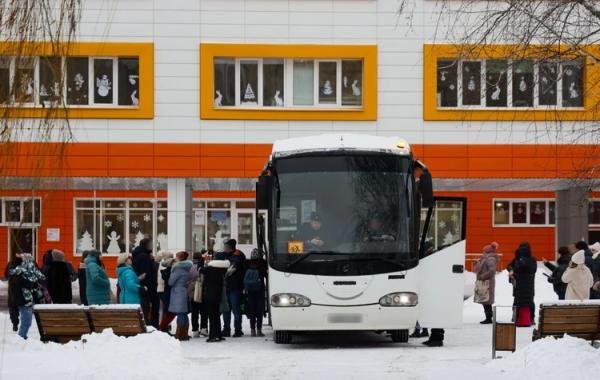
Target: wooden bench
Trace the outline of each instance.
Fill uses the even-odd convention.
[[[552,303],[546,303],[540,305],[538,328],[534,330],[532,340],[536,340],[548,336],[561,337],[565,334],[576,337],[592,341],[600,340],[600,301],[594,300],[590,301],[559,301]]]
[[[143,317],[143,313],[140,307],[136,308],[125,308],[121,306],[130,306],[128,305],[108,305],[106,306],[91,306],[88,311],[90,326],[94,332],[99,333],[108,328],[112,328],[114,334],[121,336],[133,336],[147,331],[146,325]]]
[[[60,343],[65,343],[72,340],[80,340],[82,335],[94,332],[101,333],[104,329],[111,328],[116,336],[133,336],[147,331],[141,308],[137,305],[103,305],[91,306],[69,305],[51,304],[53,305],[34,305],[34,314],[40,335],[40,339],[45,342],[52,341]]]
[[[79,340],[83,334],[88,334],[92,331],[89,322],[86,307],[74,307],[77,305],[36,305],[34,308],[34,314],[41,340],[45,342],[50,341],[61,343],[65,343],[72,340]]]

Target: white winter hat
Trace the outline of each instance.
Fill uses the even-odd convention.
[[[117,266],[125,264],[126,260],[130,257],[130,254],[126,252],[127,253],[121,253],[117,259]]]
[[[571,260],[574,263],[578,265],[584,264],[585,260],[585,255],[583,250],[580,250],[578,251],[572,255]]]
[[[589,249],[593,252],[591,253],[599,253],[600,251],[600,242],[596,242],[596,243],[589,245]]]

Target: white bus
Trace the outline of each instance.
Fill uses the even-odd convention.
[[[332,134],[282,140],[274,143],[272,153],[257,183],[258,248],[266,254],[269,263],[268,286],[268,299],[276,343],[291,343],[293,333],[305,331],[354,330],[387,332],[394,342],[406,342],[417,319],[423,327],[438,328],[456,327],[462,323],[462,309],[464,289],[465,219],[465,199],[434,199],[430,175],[424,164],[415,160],[407,143],[396,138],[345,134]]]

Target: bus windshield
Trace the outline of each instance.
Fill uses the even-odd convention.
[[[411,252],[411,238],[412,177],[409,172],[409,158],[397,155],[358,152],[344,155],[329,154],[291,157],[277,159],[274,164],[275,182],[275,216],[272,220],[273,226],[271,265],[276,269],[288,272],[325,275],[361,275],[390,272],[407,269],[415,265],[411,263],[416,256],[416,252]]]

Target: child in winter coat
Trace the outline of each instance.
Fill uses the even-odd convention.
[[[583,250],[579,250],[572,256],[570,265],[566,270],[562,277],[562,281],[567,284],[565,299],[568,300],[586,300],[590,298],[590,289],[593,285],[593,277],[591,272],[585,264],[585,253]]]
[[[82,252],[81,262],[80,262],[77,274],[79,287],[80,300],[81,304],[87,306],[88,302],[86,292],[87,283],[86,282],[86,268],[85,261],[90,251],[87,250]]]
[[[42,288],[40,282],[45,280],[45,277],[34,263],[32,255],[27,253],[23,253],[15,259],[17,266],[9,271],[9,279],[14,279],[14,284],[11,289],[13,293],[10,297],[18,308],[19,312],[20,325],[18,331],[18,335],[27,340],[28,332],[32,322],[33,309],[33,305],[43,298]]]
[[[161,261],[159,267],[159,272],[162,284],[161,300],[162,304],[162,315],[159,327],[160,331],[166,332],[170,334],[170,328],[169,326],[175,317],[175,314],[168,312],[170,302],[171,288],[168,284],[174,259],[173,254],[169,252],[163,252]]]
[[[110,304],[110,284],[108,277],[100,259],[101,252],[92,249],[85,260],[86,268],[86,293],[89,305]]]
[[[122,253],[117,260],[117,269],[116,269],[120,291],[119,298],[119,303],[124,304],[141,304],[141,299],[140,294],[142,290],[139,279],[131,265],[132,261],[131,255],[128,253]]]

